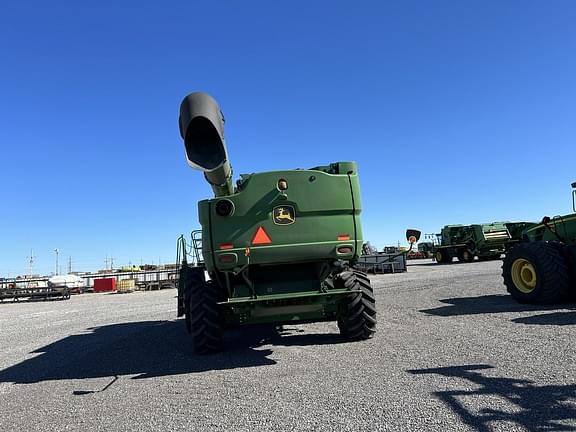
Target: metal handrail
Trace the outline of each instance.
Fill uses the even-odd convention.
[[[193,251],[196,264],[197,263],[203,263],[202,248],[202,230],[195,230],[191,232],[191,247],[190,254],[191,256]]]

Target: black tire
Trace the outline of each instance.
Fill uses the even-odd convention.
[[[337,288],[347,288],[351,290],[360,290],[360,292],[351,294],[342,301],[339,308],[338,325],[341,335],[347,339],[352,340],[363,340],[371,338],[375,334],[377,321],[375,299],[372,287],[368,278],[363,272],[356,271],[345,271],[335,276],[333,285]]]
[[[446,249],[439,249],[435,252],[435,256],[437,263],[443,264],[452,262],[452,258],[449,253]]]
[[[215,283],[211,280],[202,283],[190,286],[189,304],[187,311],[187,320],[189,324],[193,342],[194,351],[199,354],[205,354],[219,351],[221,349],[224,323],[221,309],[218,305],[219,295],[219,291]]]
[[[546,242],[529,242],[517,244],[507,253],[502,266],[504,283],[508,291],[519,303],[538,304],[551,304],[560,302],[566,299],[570,288],[570,276],[566,258],[563,254],[562,245]]]
[[[466,249],[460,249],[458,252],[458,261],[463,262],[471,262],[473,261],[475,256],[474,255],[470,250]]]

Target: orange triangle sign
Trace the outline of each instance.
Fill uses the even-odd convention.
[[[260,226],[256,232],[252,240],[252,244],[254,245],[263,244],[271,244],[272,242],[271,238],[268,235],[262,226]]]

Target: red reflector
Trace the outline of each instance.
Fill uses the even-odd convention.
[[[236,261],[236,256],[233,254],[224,254],[219,257],[219,261],[222,263],[232,263]]]
[[[337,252],[341,254],[348,254],[352,253],[352,248],[348,246],[337,247]]]
[[[235,246],[231,243],[223,243],[225,244],[220,244],[220,246],[219,246],[221,250],[226,250],[235,248],[233,247]]]
[[[337,240],[339,241],[343,241],[350,240],[350,235],[348,234],[341,234],[337,236]]]
[[[259,244],[271,244],[272,242],[271,238],[270,238],[266,232],[263,227],[259,227],[254,236],[252,240],[252,244],[256,245]]]

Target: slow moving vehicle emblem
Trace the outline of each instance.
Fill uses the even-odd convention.
[[[284,205],[282,206],[278,206],[273,209],[273,222],[277,225],[289,225],[295,223],[295,209],[291,206]]]

